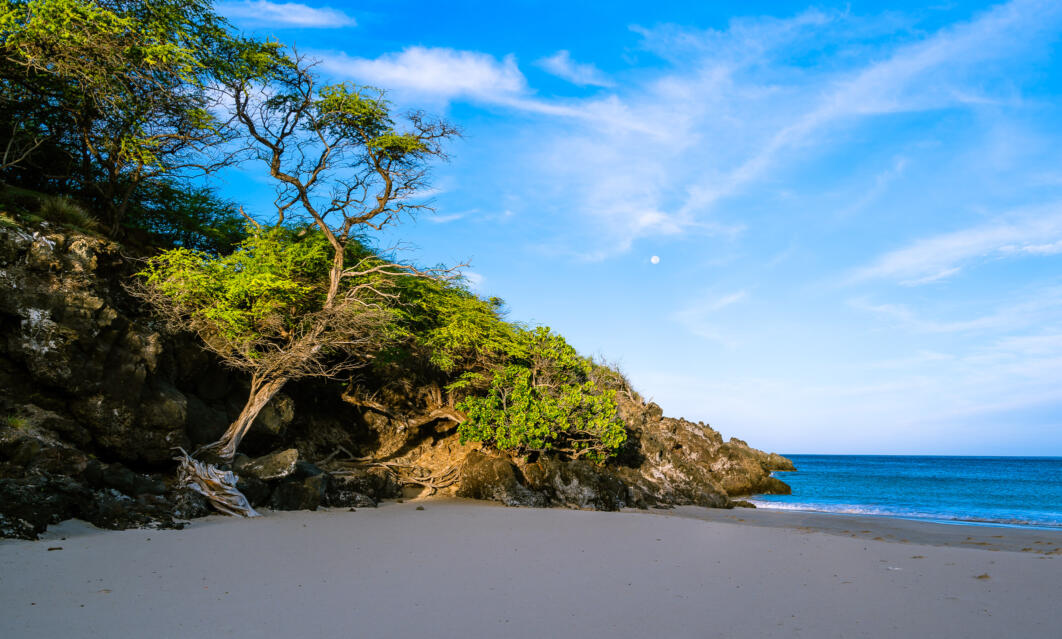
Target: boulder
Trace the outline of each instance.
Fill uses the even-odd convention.
[[[238,475],[237,488],[248,500],[253,507],[258,507],[267,504],[272,493],[272,487],[266,482],[253,476],[244,474],[245,475]]]
[[[316,510],[319,506],[324,505],[329,485],[329,475],[322,474],[301,478],[291,475],[276,485],[269,500],[269,507],[275,510]]]
[[[461,468],[457,496],[478,499],[498,501],[510,506],[529,506],[542,507],[547,505],[547,499],[545,495],[533,491],[522,485],[517,476],[517,468],[507,459],[489,456],[479,451],[472,451],[467,455]]]
[[[70,478],[38,476],[24,479],[0,479],[0,536],[35,540],[49,525],[74,517],[84,517],[86,508],[95,501],[92,492]]]
[[[332,507],[364,507],[375,506],[384,499],[396,498],[402,495],[402,488],[393,478],[392,474],[383,468],[367,468],[347,471],[339,475],[333,475],[326,496],[326,505]]]
[[[83,475],[86,483],[94,488],[103,489],[112,488],[128,496],[138,496],[143,494],[162,495],[167,491],[164,482],[136,473],[119,463],[104,464],[92,459],[87,465]]]
[[[247,475],[264,481],[282,478],[292,474],[295,470],[298,459],[298,450],[293,448],[268,454],[249,461],[241,466],[234,468],[239,475]]]
[[[582,460],[561,461],[545,457],[540,457],[536,462],[525,465],[522,470],[527,486],[534,491],[545,496],[549,504],[565,506],[572,508],[613,511],[626,507],[630,499],[628,487],[621,479],[604,467]]]

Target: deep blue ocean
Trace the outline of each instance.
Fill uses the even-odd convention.
[[[762,508],[799,510],[888,516],[951,522],[968,522],[1003,525],[1062,527],[1062,458],[814,455],[789,455],[798,471],[774,473],[792,487],[792,495],[760,495],[751,500]]]

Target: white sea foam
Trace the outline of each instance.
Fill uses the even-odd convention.
[[[944,514],[881,508],[863,505],[786,502],[767,501],[760,499],[749,499],[748,501],[757,507],[767,510],[775,510],[877,516],[933,521],[938,523],[955,524],[971,524],[1002,526],[1015,526],[1056,529],[1062,526],[1053,522],[1037,521],[1011,518],[1005,519],[994,519],[971,517],[957,517]]]

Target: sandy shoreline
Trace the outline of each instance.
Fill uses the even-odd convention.
[[[715,511],[688,507],[651,514],[505,508],[479,502],[425,501],[346,511],[268,513],[258,521],[214,517],[196,521],[184,531],[99,531],[79,522],[65,522],[37,542],[0,540],[0,637],[279,637],[283,636],[500,637],[896,637],[1044,637],[1058,633],[1062,592],[1062,532],[938,524],[881,518],[756,510]]]

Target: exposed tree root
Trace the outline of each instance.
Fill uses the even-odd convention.
[[[236,488],[237,476],[230,471],[223,471],[216,466],[204,463],[191,457],[184,449],[179,449],[182,456],[174,458],[179,464],[177,474],[179,483],[205,496],[218,511],[224,514],[243,517],[255,517],[259,516],[242,493]]]

